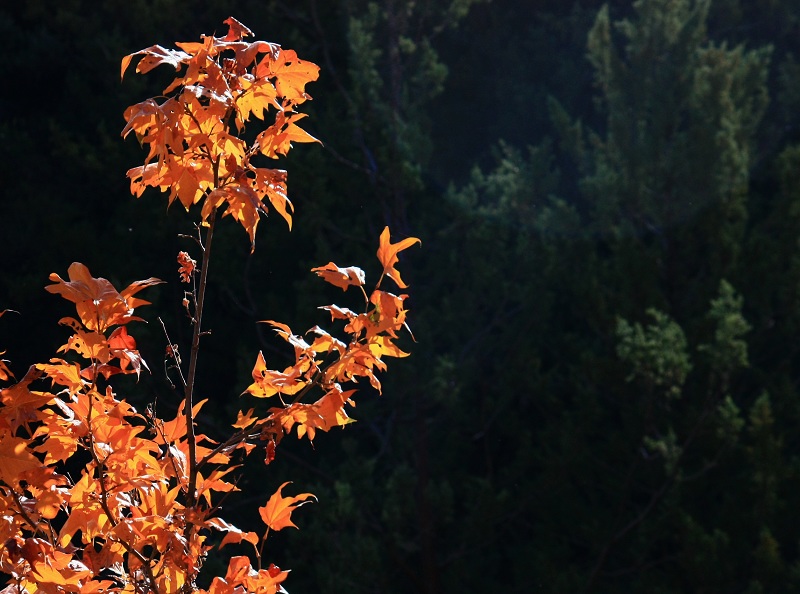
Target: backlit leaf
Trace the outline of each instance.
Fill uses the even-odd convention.
[[[21,474],[28,470],[38,467],[41,463],[27,449],[29,441],[13,436],[7,430],[0,432],[0,480],[10,485],[14,485],[18,483]]]
[[[277,531],[287,527],[298,527],[291,521],[291,514],[296,508],[308,503],[312,499],[316,501],[316,497],[310,493],[305,493],[292,497],[283,497],[281,491],[290,482],[284,482],[270,498],[266,504],[258,509],[261,518],[270,529]]]
[[[363,286],[365,282],[365,274],[363,270],[357,267],[340,268],[330,261],[327,265],[320,267],[312,268],[311,271],[322,277],[325,281],[338,287],[344,291],[350,286]]]
[[[380,237],[380,244],[377,252],[377,256],[384,268],[383,273],[391,278],[401,288],[406,288],[407,286],[394,266],[398,263],[399,259],[397,255],[400,251],[404,250],[416,243],[422,243],[418,238],[410,237],[393,244],[390,241],[390,235],[389,228],[386,226]]]

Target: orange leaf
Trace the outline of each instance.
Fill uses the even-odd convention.
[[[259,398],[269,397],[279,393],[292,396],[309,384],[303,377],[303,368],[296,366],[289,367],[283,372],[267,369],[263,353],[260,351],[252,373],[254,382],[244,391]]]
[[[171,421],[163,422],[159,425],[155,442],[160,445],[168,445],[177,441],[186,436],[187,430],[185,411],[185,406],[186,402],[184,399],[180,404],[175,418]],[[209,400],[204,399],[194,404],[192,408],[192,417],[196,418],[198,413],[203,405]]]
[[[374,336],[370,341],[368,346],[373,355],[379,358],[384,355],[401,358],[409,356],[410,353],[402,351],[401,349],[391,342],[391,338],[384,336]]]
[[[223,21],[223,23],[229,25],[229,31],[223,39],[226,41],[239,41],[244,37],[253,36],[253,32],[239,21],[232,17],[230,17]]]
[[[214,209],[209,209],[209,204],[215,207],[227,202],[223,216],[230,215],[243,226],[250,236],[251,244],[251,253],[254,249],[256,229],[259,222],[260,213],[266,213],[266,209],[256,191],[248,185],[231,184],[222,188],[213,190],[207,198],[203,208],[203,217],[205,221]]]
[[[151,303],[145,300],[133,297],[133,295],[145,288],[151,286],[164,283],[162,280],[151,276],[150,278],[133,282],[129,286],[122,290],[120,294],[127,304],[129,308],[133,309]]]
[[[5,364],[9,361],[0,359],[0,380],[4,381],[10,379],[14,379],[14,375]],[[0,311],[0,318],[6,313],[10,311],[15,311],[7,309]],[[6,351],[1,351],[0,355],[4,355]]]
[[[192,277],[196,271],[196,261],[190,257],[188,253],[184,251],[180,251],[177,258],[179,266],[179,275],[182,282],[187,283],[191,282]]]
[[[9,370],[7,366],[6,367],[7,360],[0,360],[0,380],[5,381],[9,379],[14,379],[13,373]],[[5,351],[1,351],[0,355],[5,354]]]
[[[3,431],[0,435],[0,479],[7,484],[12,485],[17,484],[22,473],[40,466],[41,462],[28,451],[27,447],[30,441],[12,436],[8,431]]]
[[[49,276],[50,280],[56,283],[45,287],[48,292],[59,294],[66,299],[76,304],[76,308],[82,323],[90,330],[101,332],[113,325],[123,324],[140,319],[132,315],[135,308],[149,303],[131,296],[145,287],[164,282],[155,278],[151,278],[133,283],[120,293],[114,287],[109,281],[103,278],[93,278],[85,265],[75,262],[68,269],[69,282],[54,273]]]
[[[291,513],[298,507],[307,503],[310,498],[317,499],[312,493],[305,493],[292,497],[283,497],[280,492],[290,482],[284,482],[270,498],[265,506],[259,508],[259,513],[262,519],[269,528],[277,531],[289,526],[298,528],[291,520]]]
[[[211,504],[211,491],[224,492],[238,491],[237,485],[222,480],[223,477],[238,468],[238,466],[230,466],[226,468],[218,468],[212,471],[206,479],[202,474],[198,473],[197,480],[197,496],[205,498],[209,505]]]
[[[342,391],[337,387],[328,392],[314,404],[316,409],[320,415],[325,421],[326,426],[321,428],[326,431],[329,428],[335,426],[343,426],[353,422],[353,419],[349,418],[344,409],[344,404],[349,403],[354,406],[354,402],[350,399],[357,390]]]
[[[261,168],[250,168],[255,172],[256,178],[254,184],[254,188],[263,201],[264,197],[268,199],[273,207],[287,223],[290,231],[292,228],[292,218],[293,206],[287,195],[287,188],[286,186],[287,174],[284,170]]]
[[[159,45],[154,45],[150,47],[133,53],[128,55],[123,58],[121,68],[121,76],[122,78],[130,63],[133,56],[140,55],[144,56],[137,65],[136,70],[137,73],[146,73],[161,64],[168,64],[174,66],[176,70],[180,68],[181,64],[185,63],[192,57],[188,53],[181,51],[167,49]]]
[[[37,511],[46,519],[52,519],[56,517],[60,509],[63,499],[63,494],[53,487],[48,490],[43,492],[37,499],[36,506]]]
[[[111,283],[106,279],[92,277],[87,267],[81,263],[75,262],[70,265],[68,272],[69,281],[65,281],[58,275],[54,273],[50,275],[50,280],[58,283],[45,287],[49,292],[59,294],[66,299],[75,303],[80,303],[86,301],[100,301],[117,298],[118,293]]]
[[[393,267],[399,260],[397,254],[401,251],[406,249],[416,243],[422,243],[419,239],[412,236],[392,245],[390,241],[390,231],[386,226],[380,237],[380,244],[377,252],[377,256],[384,268],[383,273],[393,279],[397,285],[402,288],[408,287],[401,278],[400,273]]]
[[[219,546],[219,549],[230,543],[237,544],[243,541],[249,542],[256,547],[258,543],[258,535],[254,532],[244,532],[237,527],[227,522],[221,518],[218,517],[206,520],[205,525],[220,531],[227,532]]]
[[[54,384],[60,385],[68,388],[70,394],[74,394],[81,390],[87,383],[81,376],[81,369],[78,363],[69,363],[61,359],[54,358],[50,360],[50,364],[37,364],[36,368],[46,374]]]
[[[273,54],[268,54],[258,65],[255,71],[256,77],[277,77],[276,86],[279,95],[289,102],[296,104],[300,103],[310,98],[304,90],[306,84],[317,80],[320,70],[317,64],[299,59],[295,51],[288,49],[281,49]]]
[[[253,416],[254,409],[251,407],[245,415],[242,411],[238,411],[237,417],[237,421],[232,426],[239,429],[244,429],[256,422],[259,418]]]
[[[328,353],[333,350],[337,351],[340,355],[344,354],[347,347],[345,343],[329,334],[329,333],[317,326],[315,326],[308,331],[310,332],[319,335],[318,336],[311,345],[310,349],[316,353]]]
[[[265,156],[275,159],[280,155],[286,155],[292,146],[292,141],[299,142],[321,142],[298,126],[294,122],[308,116],[305,114],[281,111],[276,116],[275,124],[259,133],[255,140],[255,144]]]
[[[350,286],[363,286],[365,282],[365,274],[362,269],[353,266],[345,268],[341,268],[330,261],[327,265],[320,267],[312,268],[311,271],[322,277],[325,281],[338,287],[345,291]]]
[[[344,403],[354,404],[350,397],[354,394],[355,390],[343,392],[337,383],[327,392],[319,400],[312,404],[296,402],[285,408],[273,408],[274,418],[288,434],[296,424],[298,439],[306,436],[312,442],[318,429],[326,432],[333,426],[343,426],[354,421],[348,416],[344,409]]]
[[[226,580],[231,581],[239,581],[250,574],[253,570],[249,558],[245,556],[238,556],[230,559],[228,569],[226,573]]]
[[[50,585],[66,587],[69,583],[59,570],[58,571],[45,562],[35,563],[31,574],[36,578],[36,583],[42,585],[44,591],[50,590],[55,591],[55,588],[46,588],[45,586]],[[77,584],[73,584],[73,586],[77,586]]]
[[[7,388],[0,390],[0,400],[3,405],[0,409],[0,417],[5,421],[5,425],[15,432],[22,425],[30,432],[30,424],[41,419],[43,415],[41,409],[55,399],[54,395],[44,392],[32,391],[28,388],[33,381],[41,377],[41,373],[37,366],[32,366],[23,378],[17,383]]]
[[[128,334],[126,326],[122,326],[114,330],[107,340],[112,357],[117,357],[120,361],[120,366],[119,370],[123,373],[134,372],[138,377],[140,373],[141,367],[150,370],[136,348],[136,343],[133,337]],[[130,364],[131,369],[127,370]]]
[[[238,111],[237,125],[241,129],[246,121],[249,119],[251,113],[260,120],[264,120],[266,111],[271,107],[275,109],[279,108],[277,101],[277,92],[272,82],[268,79],[257,79],[253,81],[243,78],[241,83],[242,87],[242,92],[236,97],[235,104]]]
[[[328,311],[331,315],[332,320],[340,319],[352,321],[358,317],[358,314],[348,308],[336,306],[338,305],[333,305],[322,306],[318,308]]]

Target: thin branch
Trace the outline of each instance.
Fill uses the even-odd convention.
[[[168,342],[170,348],[173,352],[173,356],[175,360],[175,367],[178,371],[180,376],[181,381],[185,390],[187,383],[182,371],[180,364],[180,360],[177,351],[177,345],[172,342],[167,331],[165,324],[160,316],[157,318],[161,325],[165,336]]]
[[[206,292],[212,241],[217,212],[213,212],[207,229],[205,243],[203,247],[203,256],[194,321],[194,326],[189,365],[186,382],[185,393],[185,413],[187,428],[187,441],[189,457],[189,471],[188,502],[190,508],[196,504],[197,498],[195,493],[197,476],[196,441],[193,414],[193,397],[196,378],[200,339],[202,332],[202,318]],[[217,175],[215,166],[215,179]]]
[[[17,505],[20,514],[23,518],[34,530],[35,534],[41,533],[42,535],[47,533],[40,528],[39,529],[39,524],[33,520],[30,516],[25,510],[22,503],[19,495],[16,490],[9,486],[11,492]]]
[[[215,208],[211,215],[207,229],[205,243],[201,244],[202,254],[202,261],[193,322],[194,326],[185,394],[185,414],[187,429],[187,444],[189,456],[188,508],[197,504],[196,486],[198,469],[197,464],[197,447],[194,427],[193,408],[193,399],[196,376],[200,342],[200,338],[202,334],[202,317],[205,300],[212,242],[217,213]],[[213,162],[214,189],[219,187],[219,168],[221,156],[218,156]],[[191,529],[191,524],[186,526],[187,540]]]

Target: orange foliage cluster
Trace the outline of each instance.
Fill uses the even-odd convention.
[[[169,50],[157,45],[124,57],[121,71],[123,76],[134,56],[143,55],[135,70],[143,74],[164,63],[186,71],[175,78],[164,91],[164,95],[179,91],[161,103],[151,98],[128,108],[123,136],[133,132],[142,143],[150,146],[145,163],[128,171],[132,191],[138,198],[148,185],[169,193],[169,204],[177,198],[186,209],[202,201],[201,219],[206,223],[218,207],[225,206],[224,214],[232,216],[246,229],[253,245],[260,215],[268,210],[265,200],[291,225],[293,207],[286,194],[286,173],[282,170],[255,167],[251,161],[258,153],[273,158],[287,154],[293,142],[312,142],[317,141],[295,123],[306,115],[297,113],[294,108],[311,98],[304,90],[306,84],[317,79],[319,70],[315,64],[299,59],[294,51],[261,41],[249,43],[242,40],[253,33],[233,18],[228,18],[229,32],[223,39],[205,35],[201,42],[178,43],[179,50]],[[276,111],[274,123],[260,133],[249,146],[230,129],[229,120],[233,119],[240,132],[251,115],[264,120],[271,109]]]
[[[119,293],[106,279],[92,277],[85,265],[72,264],[67,282],[54,274],[48,290],[75,302],[79,317],[60,320],[74,332],[58,352],[74,352],[73,361],[58,358],[33,366],[21,381],[0,391],[0,543],[0,570],[13,578],[7,592],[165,592],[197,591],[192,584],[209,549],[208,536],[212,530],[228,533],[219,546],[244,540],[257,546],[260,538],[254,533],[245,534],[213,515],[212,495],[237,490],[226,477],[236,470],[232,455],[238,448],[251,449],[244,435],[224,447],[204,435],[196,435],[195,449],[203,461],[198,472],[195,505],[187,506],[185,494],[189,483],[187,424],[182,404],[175,418],[164,421],[150,413],[140,414],[104,381],[119,373],[139,373],[144,363],[126,326],[137,319],[134,309],[147,303],[132,294],[161,280],[138,281]],[[233,558],[227,576],[215,578],[208,592],[276,592],[287,572],[274,569],[254,570],[247,557]],[[290,511],[310,498],[310,494],[285,498],[278,492],[258,511],[266,526],[276,531],[291,525]],[[62,470],[70,460],[88,460],[75,479]],[[39,381],[48,385],[37,391],[32,384]],[[195,418],[205,402],[194,405]]]
[[[33,366],[18,383],[0,390],[0,571],[10,577],[5,592],[277,593],[289,573],[273,565],[262,567],[262,552],[269,531],[293,526],[292,511],[315,498],[309,493],[283,497],[284,484],[257,511],[265,526],[262,533],[241,530],[218,516],[219,497],[237,490],[235,475],[242,457],[264,445],[266,464],[272,461],[279,440],[295,427],[300,438],[350,423],[344,405],[353,403],[354,383],[362,377],[380,391],[376,372],[387,368],[383,358],[407,356],[394,342],[406,324],[405,297],[379,289],[385,276],[406,288],[396,268],[398,252],[418,242],[414,237],[391,244],[388,227],[382,234],[377,254],[383,270],[375,289],[367,296],[364,271],[356,267],[341,268],[332,263],[312,270],[339,288],[359,287],[366,306],[361,314],[337,305],[324,306],[334,320],[345,320],[346,340],[340,340],[318,326],[308,332],[314,337],[310,343],[281,323],[269,322],[294,349],[296,363],[282,370],[270,370],[259,352],[246,393],[257,398],[276,397],[277,405],[256,414],[256,407],[239,412],[227,439],[216,440],[195,431],[204,402],[192,402],[193,364],[184,379],[176,344],[166,348],[180,374],[186,392],[174,418],[161,420],[150,407],[142,414],[113,390],[112,381],[118,374],[138,374],[147,367],[127,326],[137,320],[136,309],[148,303],[134,295],[163,281],[153,278],[135,282],[119,292],[107,279],[93,277],[85,265],[72,263],[66,281],[53,273],[47,290],[74,302],[78,315],[60,320],[72,332],[56,358]],[[185,71],[168,86],[164,103],[149,100],[127,109],[124,136],[133,131],[150,148],[145,164],[129,171],[132,192],[139,196],[147,185],[170,191],[169,202],[177,199],[187,208],[201,202],[201,223],[211,228],[219,208],[243,225],[253,243],[259,216],[270,204],[291,224],[284,172],[254,167],[252,156],[285,154],[293,142],[314,140],[294,124],[301,116],[293,108],[309,98],[304,85],[317,77],[317,67],[271,43],[242,41],[251,31],[231,17],[225,38],[203,37],[200,43],[181,43],[176,51],[154,46],[123,59],[123,74],[134,55],[143,55],[136,70],[143,73],[165,62]],[[254,555],[231,557],[225,576],[215,576],[206,591],[195,584],[209,550],[232,543],[250,543]],[[194,307],[193,363],[198,344],[205,277],[195,286],[198,264],[184,251],[178,257],[180,280],[193,283],[183,307]],[[276,119],[249,147],[231,130],[231,120],[240,133],[251,114],[262,120],[272,108]],[[14,379],[6,360],[0,360],[0,382]]]

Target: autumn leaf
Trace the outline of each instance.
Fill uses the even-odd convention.
[[[388,227],[386,227],[380,236],[380,244],[377,252],[377,256],[384,268],[383,274],[390,277],[401,288],[407,288],[399,273],[394,266],[398,263],[399,259],[397,255],[400,251],[404,250],[416,243],[422,243],[419,239],[414,237],[410,237],[393,244],[390,241],[390,232]]]
[[[62,505],[64,497],[62,492],[53,486],[39,495],[36,502],[36,510],[46,519],[52,519],[56,517]]]
[[[60,323],[69,326],[73,329],[74,334],[68,338],[67,343],[59,348],[59,352],[74,351],[84,358],[90,360],[96,364],[106,364],[111,358],[108,341],[103,333],[99,332],[87,332],[81,328],[80,324],[75,320],[71,318],[60,319]],[[81,372],[82,376],[88,379],[94,379],[94,371],[90,368],[84,368]]]
[[[258,509],[260,516],[266,525],[271,529],[277,531],[287,527],[298,528],[291,520],[291,513],[297,508],[309,502],[313,498],[316,502],[316,497],[310,493],[305,493],[292,497],[283,497],[280,492],[290,481],[283,483],[278,489],[270,498],[265,506],[263,506]]]
[[[181,282],[187,283],[191,282],[191,280],[196,271],[196,261],[190,257],[188,253],[184,251],[180,251],[177,258],[179,266],[178,272],[180,277]]]
[[[183,51],[170,50],[159,45],[154,45],[150,47],[125,56],[122,61],[121,68],[121,77],[122,79],[133,57],[139,55],[143,56],[136,68],[136,73],[145,73],[162,64],[167,64],[173,66],[176,70],[190,59],[191,55]]]
[[[336,338],[329,333],[318,326],[309,329],[309,333],[317,334],[317,338],[313,342],[310,347],[313,352],[321,354],[336,351],[340,356],[343,355],[346,350],[347,346],[344,342]]]
[[[366,377],[372,387],[381,393],[381,384],[375,374],[375,370],[385,371],[387,365],[374,354],[368,344],[354,343],[340,359],[325,370],[325,382],[337,382],[342,383],[354,380],[359,377]]]
[[[300,142],[304,143],[320,141],[295,124],[295,122],[308,116],[305,114],[281,111],[277,113],[275,123],[271,126],[257,135],[254,143],[263,155],[275,159],[280,155],[287,155],[292,146],[292,142]]]
[[[50,292],[59,294],[66,299],[75,303],[79,303],[87,301],[103,301],[117,298],[119,294],[110,282],[103,278],[96,278],[92,277],[88,268],[83,264],[76,262],[71,264],[68,270],[69,281],[65,281],[58,275],[54,273],[50,275],[50,280],[58,283],[45,288]]]
[[[339,267],[330,261],[327,265],[320,267],[312,268],[311,271],[315,273],[327,282],[341,288],[344,292],[350,286],[363,286],[365,282],[365,274],[362,269],[353,266],[345,268]]]
[[[260,352],[252,372],[254,382],[244,391],[258,398],[270,397],[276,394],[293,395],[305,387],[308,383],[303,376],[304,369],[292,365],[282,372],[268,369],[262,352]]]
[[[9,369],[6,364],[8,361],[4,359],[0,359],[0,380],[5,381],[10,379],[14,379],[14,375]],[[5,354],[6,351],[2,351],[0,354],[1,355]]]
[[[271,563],[268,568],[256,571],[251,565],[249,557],[238,556],[230,559],[227,571],[224,578],[218,576],[213,579],[207,594],[241,594],[245,592],[257,592],[261,594],[272,594],[283,593],[286,591],[280,585],[288,576],[288,571],[282,570]]]
[[[321,417],[325,420],[325,427],[320,427],[326,431],[333,426],[344,426],[355,421],[349,417],[344,410],[344,403],[355,405],[351,397],[355,394],[356,390],[342,391],[340,387],[336,386],[330,390],[314,404]]]
[[[320,309],[327,311],[331,314],[331,319],[334,320],[340,319],[345,320],[349,320],[351,321],[358,317],[358,314],[348,308],[339,306],[332,304],[333,305],[320,306],[319,310]]]
[[[54,384],[66,387],[70,394],[75,394],[86,387],[87,382],[81,375],[81,367],[77,362],[69,363],[61,359],[54,358],[50,360],[50,364],[37,364],[36,368],[47,375]]]
[[[287,223],[289,230],[292,230],[292,218],[293,206],[287,195],[287,189],[286,185],[287,173],[283,170],[263,168],[250,168],[255,174],[254,190],[258,193],[263,203],[264,198],[268,199],[272,206],[281,216]]]
[[[259,77],[268,76],[277,78],[276,87],[279,95],[293,104],[298,104],[310,98],[305,92],[305,85],[318,79],[319,73],[319,68],[316,64],[299,59],[295,51],[287,49],[281,49],[274,54],[267,55],[259,64],[255,70],[255,75]]]
[[[237,544],[243,541],[249,542],[256,547],[258,543],[258,535],[254,532],[246,532],[218,517],[206,520],[205,525],[209,527],[227,533],[218,547],[221,548],[227,544]]]
[[[232,425],[234,428],[243,429],[247,428],[258,420],[258,417],[253,416],[254,409],[250,408],[246,414],[241,411],[237,412],[237,421]]]
[[[133,316],[134,308],[150,303],[133,297],[135,293],[148,286],[162,283],[161,279],[151,278],[133,283],[120,293],[114,287],[107,279],[92,277],[88,267],[75,261],[68,269],[68,281],[63,280],[58,274],[52,273],[49,278],[56,284],[45,286],[46,291],[59,295],[76,304],[76,308],[82,323],[90,330],[102,332],[112,325],[125,324],[131,321],[141,319]]]
[[[239,491],[238,487],[233,483],[222,480],[223,477],[237,469],[239,466],[230,466],[226,468],[219,468],[212,471],[208,477],[204,477],[198,473],[197,488],[197,496],[205,498],[210,507],[211,504],[211,491],[224,492]]]
[[[49,563],[42,562],[34,564],[32,571],[37,583],[41,585],[43,589],[48,590],[47,586],[50,585],[62,588],[65,588],[69,583],[65,577],[61,572],[52,567]],[[72,585],[77,586],[77,584]]]
[[[156,443],[163,445],[168,445],[185,437],[187,432],[185,409],[186,400],[183,400],[179,405],[175,418],[166,422],[160,421],[157,427],[157,432]],[[203,399],[192,406],[192,417],[196,417],[202,407],[209,399]]]
[[[66,460],[75,453],[82,439],[88,432],[88,428],[82,420],[77,418],[72,409],[57,398],[53,401],[63,412],[63,416],[50,410],[42,411],[43,416],[42,423],[33,434],[33,438],[46,437],[43,443],[35,448],[37,452],[44,453],[44,464],[52,465],[59,461]]]
[[[229,31],[223,39],[225,41],[239,41],[244,37],[253,36],[253,32],[239,21],[233,17],[229,17],[222,22],[229,26]]]
[[[32,391],[29,385],[41,376],[41,371],[34,365],[19,382],[7,388],[0,390],[0,400],[3,406],[0,410],[0,418],[5,426],[15,433],[19,427],[25,427],[30,434],[31,425],[42,419],[44,415],[42,408],[49,404],[55,399],[54,395],[46,392]]]
[[[371,295],[369,301],[375,306],[368,316],[370,324],[364,326],[367,338],[371,338],[384,333],[393,338],[397,338],[397,332],[404,328],[411,333],[406,322],[407,311],[403,304],[408,295],[396,295],[384,291],[376,290]]]
[[[42,464],[38,460],[26,449],[30,441],[13,436],[8,430],[0,432],[0,480],[9,485],[14,485],[18,484],[21,474],[28,470],[34,469]]]
[[[345,425],[353,422],[344,409],[344,403],[354,404],[351,398],[356,390],[343,391],[334,383],[334,387],[327,392],[316,402],[312,404],[296,402],[285,408],[273,408],[274,418],[288,434],[296,424],[297,434],[301,440],[306,435],[311,442],[315,437],[317,429],[327,432],[332,427]]]
[[[13,373],[9,369],[6,364],[8,361],[0,358],[0,381],[5,381],[9,379],[13,379],[14,377]],[[0,311],[0,318],[6,313],[14,311],[8,309]],[[6,351],[0,351],[0,355],[4,355]]]
[[[278,96],[277,91],[272,81],[266,78],[251,80],[243,78],[241,82],[241,92],[236,96],[235,101],[237,112],[237,127],[241,130],[251,114],[260,120],[264,120],[269,109],[279,109],[280,105],[277,100]]]
[[[248,185],[231,184],[222,188],[213,190],[207,197],[202,210],[203,221],[207,221],[215,210],[224,204],[226,206],[223,216],[230,216],[242,225],[249,235],[251,242],[251,253],[255,247],[255,236],[260,216],[266,210],[259,196],[253,188]]]
[[[153,277],[150,278],[133,282],[127,287],[120,292],[121,297],[123,298],[130,309],[134,309],[146,305],[150,304],[150,302],[143,299],[132,297],[137,293],[143,289],[155,285],[162,284],[166,281]]]

